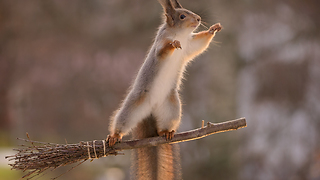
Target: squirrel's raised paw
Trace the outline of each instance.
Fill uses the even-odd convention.
[[[209,30],[209,33],[214,34],[216,32],[217,32],[221,31],[222,27],[220,23],[215,23],[217,24],[212,25]]]
[[[174,136],[174,134],[175,130],[170,131],[166,130],[164,130],[159,132],[158,131],[159,136],[163,136],[164,135],[165,136],[167,141],[172,139]]]
[[[181,41],[175,40],[170,44],[175,48],[178,49],[182,49],[180,42]]]
[[[109,147],[113,146],[116,142],[121,142],[122,138],[119,134],[116,133],[112,135],[108,135],[107,140],[107,141],[109,145]]]

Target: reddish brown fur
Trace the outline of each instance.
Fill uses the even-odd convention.
[[[173,41],[166,40],[164,43],[163,47],[161,49],[158,54],[158,57],[159,55],[160,59],[164,59],[167,56],[173,53],[173,51],[177,48],[182,48],[179,46],[175,46],[176,43],[172,42]],[[179,44],[180,46],[180,43]]]
[[[172,91],[169,97],[169,100],[172,104],[177,105],[178,103],[177,97],[176,96],[175,91]]]
[[[138,98],[140,99],[136,99],[138,100],[133,104],[136,106],[137,106],[141,105],[144,101],[146,97],[146,94],[145,93],[143,94]]]
[[[159,146],[158,152],[160,157],[159,156],[158,162],[159,166],[158,173],[158,179],[161,180],[171,180],[176,179],[175,176],[175,168],[173,153],[173,146],[168,144],[167,145],[163,145]],[[166,176],[163,176],[164,175]]]
[[[132,158],[134,159],[132,166],[131,173],[131,179],[140,180],[181,180],[181,171],[179,147],[177,144],[172,145],[170,144],[166,144],[158,146],[155,147],[141,148],[133,150]],[[137,127],[132,131],[133,139],[143,139],[141,138],[160,136],[157,132],[156,125],[156,120],[153,116],[149,116],[149,117],[140,122]]]
[[[203,31],[201,32],[200,32],[194,35],[193,38],[196,39],[201,39],[202,38],[208,40],[206,41],[210,41],[210,37],[214,35],[208,32],[210,31]]]

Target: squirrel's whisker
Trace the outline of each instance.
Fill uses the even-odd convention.
[[[210,29],[206,26],[205,26],[201,21],[200,25],[207,29]]]

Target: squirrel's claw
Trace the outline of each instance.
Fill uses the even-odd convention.
[[[171,140],[174,136],[175,130],[170,131],[166,130],[158,132],[159,136],[163,136],[164,135],[165,136],[167,141]]]
[[[170,44],[175,48],[178,49],[182,49],[180,42],[181,41],[175,40]]]
[[[117,142],[121,142],[122,138],[119,134],[116,133],[112,135],[108,135],[107,140],[110,148],[112,146]]]
[[[222,27],[220,23],[217,23],[213,25],[209,28],[209,33],[214,34],[216,32],[217,32],[221,31]]]

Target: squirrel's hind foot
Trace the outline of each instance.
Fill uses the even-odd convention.
[[[121,142],[122,138],[122,136],[116,133],[112,135],[108,135],[107,140],[107,141],[109,145],[109,147],[113,146],[116,142]]]
[[[158,134],[160,136],[165,136],[167,141],[171,140],[174,136],[175,130],[170,131],[166,130],[162,130],[164,131],[159,131]]]

